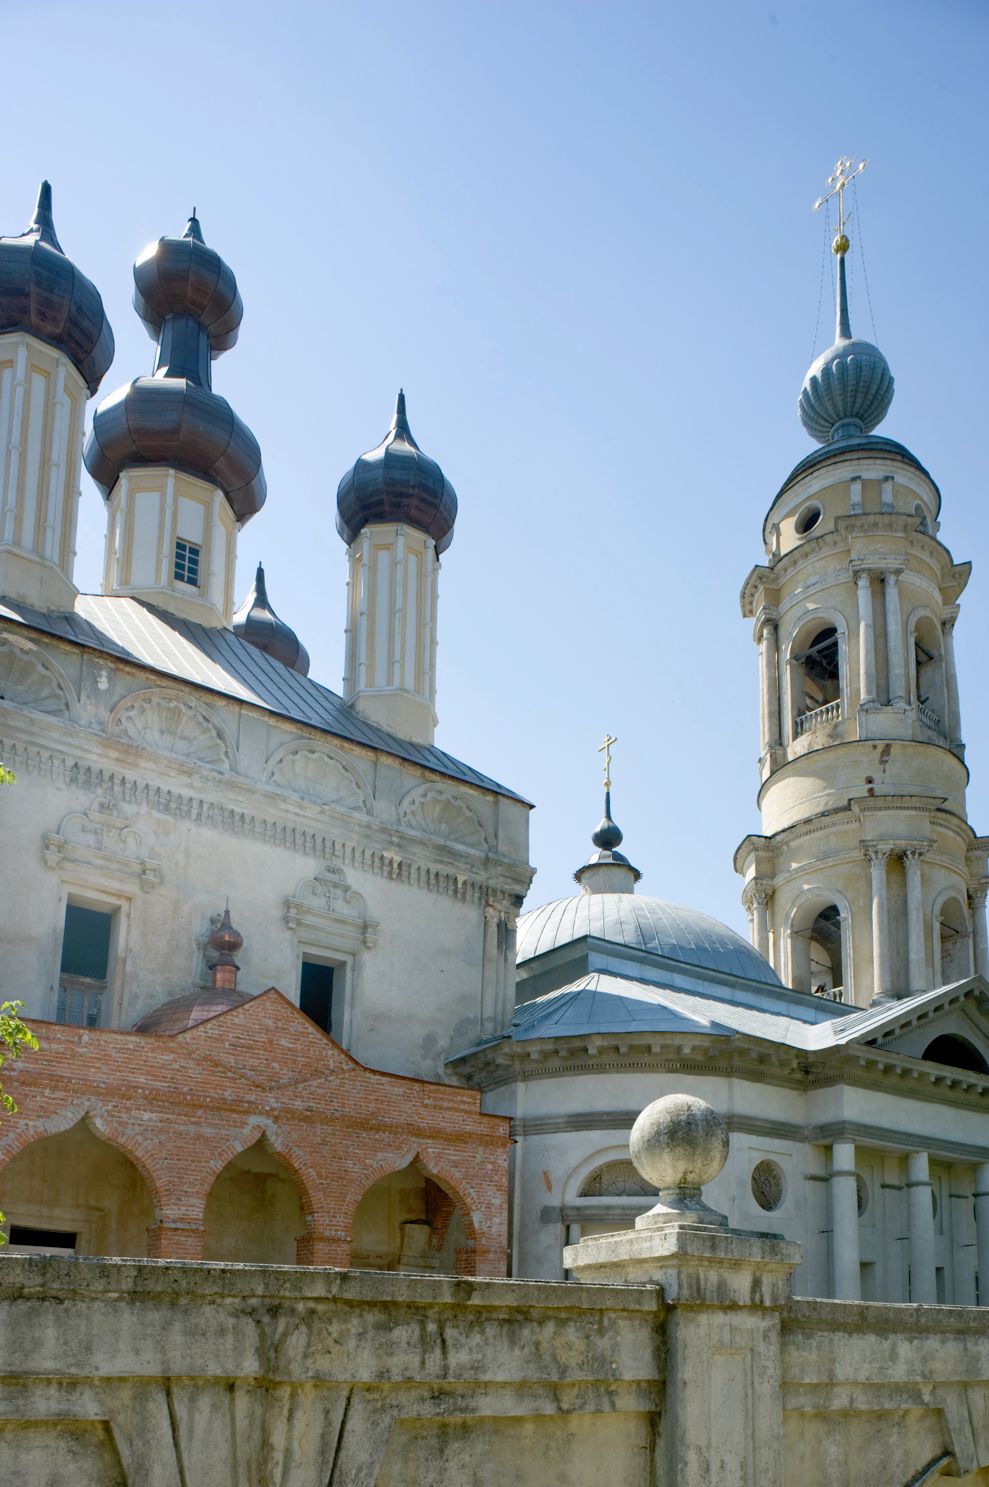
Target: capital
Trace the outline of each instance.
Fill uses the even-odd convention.
[[[766,908],[772,893],[772,888],[763,882],[754,880],[746,884],[743,889],[742,898],[743,906],[747,912],[751,914],[758,908]]]
[[[900,855],[904,863],[916,863],[929,853],[930,847],[926,844],[917,844],[905,848],[900,851]]]
[[[969,891],[969,896],[971,905],[974,910],[980,910],[984,908],[989,894],[989,880],[984,879],[970,886]]]
[[[891,853],[892,849],[889,845],[867,844],[862,847],[863,854],[873,868],[880,866],[885,866]]]

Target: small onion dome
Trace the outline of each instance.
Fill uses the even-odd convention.
[[[135,1023],[132,1030],[137,1033],[161,1035],[175,1035],[248,1001],[251,997],[235,988],[224,989],[210,988],[183,993],[154,1008]]]
[[[884,356],[875,345],[851,336],[848,312],[844,251],[839,252],[836,343],[815,360],[806,375],[798,401],[799,416],[807,432],[821,444],[869,433],[882,421],[889,409],[894,391],[894,379]]]
[[[303,676],[308,675],[310,662],[308,654],[295,632],[274,612],[267,595],[263,566],[259,562],[253,587],[233,618],[232,629],[239,637]]]
[[[164,238],[143,253],[135,266],[135,307],[159,343],[153,376],[139,378],[109,396],[97,408],[85,453],[86,468],[106,498],[124,469],[152,465],[169,466],[205,480],[223,490],[237,521],[243,524],[262,507],[267,493],[260,449],[252,433],[223,398],[212,391],[210,361],[235,342],[243,310],[232,273],[215,253],[204,245],[198,221],[193,214],[182,238]]]
[[[623,840],[623,833],[612,817],[610,788],[605,791],[605,810],[603,818],[592,835],[592,843],[596,849],[585,864],[575,872],[574,877],[586,893],[615,892],[634,892],[635,885],[641,878],[641,874],[618,849]]]
[[[220,923],[210,934],[207,943],[210,948],[221,956],[233,956],[243,947],[244,939],[240,932],[233,927],[230,916],[229,905],[224,910]]]
[[[437,463],[421,451],[412,434],[407,420],[404,391],[400,391],[394,416],[387,434],[380,445],[361,456],[338,484],[336,529],[349,547],[367,524],[406,523],[432,537],[440,554],[448,548],[452,540],[457,511],[457,495]]]
[[[134,264],[134,307],[153,340],[157,338],[166,319],[172,315],[194,316],[208,332],[212,360],[236,344],[243,313],[243,306],[233,272],[216,251],[205,244],[200,224],[194,210],[181,237],[161,237],[144,249]]]
[[[0,237],[0,332],[24,331],[64,353],[76,367],[88,387],[90,396],[94,395],[114,356],[114,338],[98,291],[64,254],[55,232],[52,215],[52,192],[47,180],[41,184],[35,213],[25,233],[16,237]]]

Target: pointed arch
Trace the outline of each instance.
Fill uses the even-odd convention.
[[[286,1264],[298,1263],[300,1248],[313,1224],[313,1202],[297,1154],[263,1130],[253,1141],[243,1145],[221,1168],[208,1188],[203,1205],[203,1258],[207,1260]]]
[[[406,1161],[383,1161],[364,1171],[362,1191],[352,1193],[341,1217],[349,1237],[351,1264],[358,1268],[475,1274],[478,1237],[471,1205],[460,1180],[450,1177],[443,1164],[426,1159],[419,1149],[411,1149]]]
[[[108,1115],[100,1106],[84,1100],[77,1100],[44,1121],[35,1122],[18,1120],[7,1122],[0,1143],[0,1174],[15,1157],[36,1141],[64,1134],[80,1124],[85,1125],[97,1139],[101,1140],[132,1162],[150,1189],[157,1221],[166,1205],[165,1192],[167,1185],[160,1174],[149,1163],[137,1138]]]

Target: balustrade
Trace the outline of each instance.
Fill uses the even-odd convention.
[[[841,700],[835,700],[818,708],[800,715],[796,719],[796,733],[798,737],[817,727],[839,721],[841,716]]]

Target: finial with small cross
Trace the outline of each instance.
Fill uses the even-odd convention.
[[[845,230],[845,220],[843,194],[849,183],[863,171],[869,161],[864,159],[854,166],[854,157],[841,157],[836,163],[834,170],[827,182],[830,189],[814,202],[813,210],[817,211],[834,197],[837,201],[838,223],[837,234],[832,245],[835,255],[843,255],[848,251],[849,243]]]
[[[611,760],[611,746],[618,742],[617,738],[606,733],[604,743],[599,747],[598,752],[604,753],[604,785],[606,790],[610,792],[611,784],[610,772]]]

